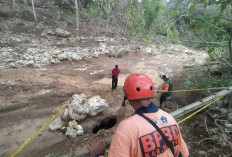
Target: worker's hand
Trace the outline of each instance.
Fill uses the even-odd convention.
[[[88,145],[87,147],[92,157],[94,157],[98,154],[101,153],[105,153],[106,145],[106,144],[105,140],[101,139],[103,140],[93,139]]]

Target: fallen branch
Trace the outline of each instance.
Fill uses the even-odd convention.
[[[220,129],[225,140],[228,142],[228,140],[224,132],[224,131],[218,123],[217,124],[218,119],[215,119],[215,123]]]
[[[207,122],[207,117],[205,115],[205,124],[204,122],[206,129],[207,132],[209,136],[210,138],[211,136],[208,129],[207,124],[206,120]]]
[[[202,142],[206,140],[215,140],[212,138],[205,138],[201,140],[196,144],[198,145]]]

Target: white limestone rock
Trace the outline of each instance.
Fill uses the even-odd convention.
[[[62,118],[58,118],[54,120],[49,124],[49,129],[53,131],[57,130],[62,128],[63,124],[62,120],[60,119]]]
[[[77,94],[76,94],[72,97],[73,99],[70,105],[69,106],[69,117],[72,119],[79,121],[85,118],[89,112],[88,106],[86,104],[86,98],[84,94],[79,95]]]
[[[71,36],[71,33],[60,28],[57,28],[55,31],[55,35],[63,37],[67,37]]]
[[[84,135],[84,131],[82,126],[81,125],[77,125],[76,127],[77,133],[76,131],[76,135],[81,136],[79,135]]]
[[[69,114],[69,109],[67,107],[64,111],[63,117],[61,117],[65,120],[68,120],[69,116],[68,118]]]
[[[70,128],[76,128],[77,126],[77,122],[74,120],[71,121],[70,120],[68,124]]]
[[[106,109],[108,106],[108,105],[105,101],[104,99],[100,98],[100,96],[95,96],[93,97],[88,100],[89,114],[90,116],[94,116]]]
[[[66,131],[65,135],[71,138],[75,138],[76,136],[76,134],[77,130],[73,128],[67,127],[67,131]]]

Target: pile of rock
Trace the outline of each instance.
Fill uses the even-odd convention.
[[[74,138],[79,135],[83,135],[84,134],[84,130],[81,125],[78,125],[78,122],[82,120],[88,116],[95,116],[99,113],[106,109],[108,106],[104,99],[103,99],[99,96],[95,96],[87,100],[85,95],[83,94],[77,95],[79,94],[75,94],[72,96],[72,100],[68,107],[65,110],[63,114],[62,118],[58,118],[51,122],[49,126],[50,130],[55,131],[55,130],[59,130],[65,133],[65,135],[71,138]]]

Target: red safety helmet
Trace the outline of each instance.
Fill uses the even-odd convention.
[[[127,99],[131,100],[148,99],[154,98],[154,86],[152,81],[148,76],[144,74],[135,73],[130,75],[126,78],[124,85],[124,91],[126,95]]]

